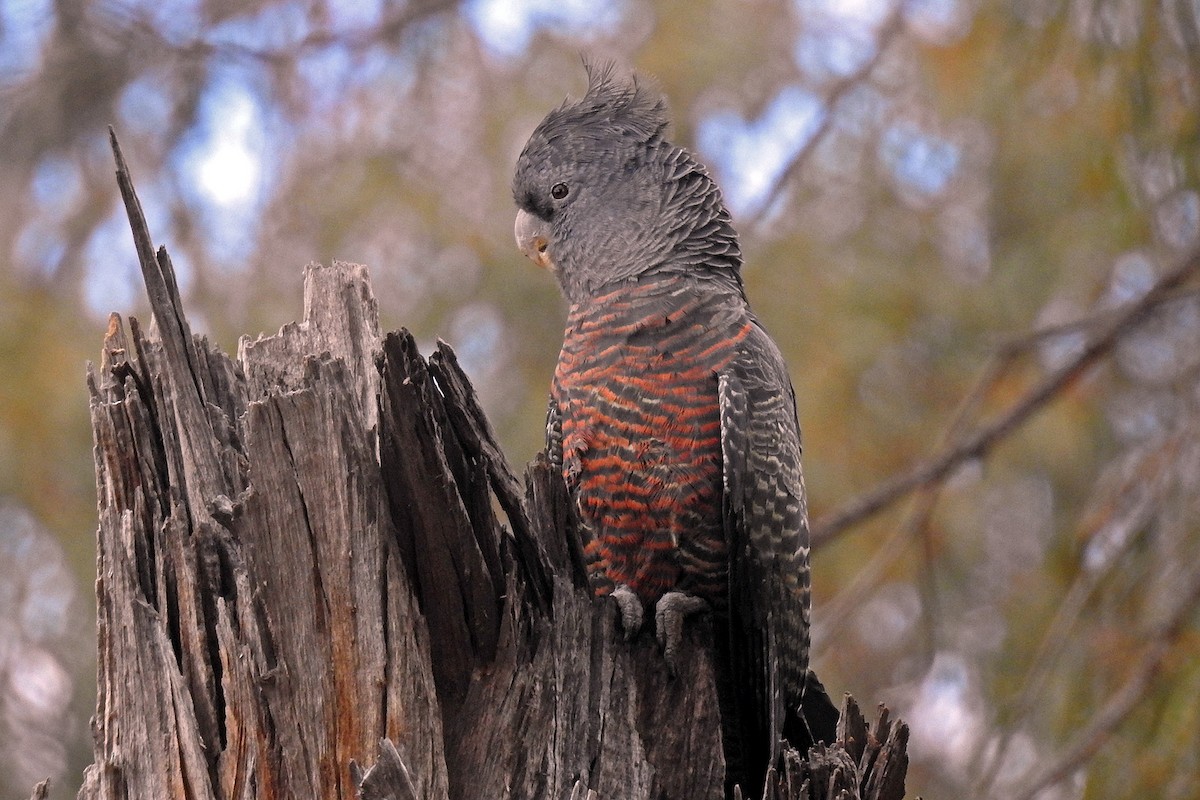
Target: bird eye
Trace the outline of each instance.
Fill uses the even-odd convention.
[[[569,191],[566,184],[561,182],[553,185],[550,192],[552,197],[557,200],[561,200],[567,196]]]

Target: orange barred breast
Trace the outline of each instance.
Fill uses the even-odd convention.
[[[725,597],[728,557],[721,507],[721,449],[717,373],[729,362],[752,325],[741,296],[716,295],[682,281],[628,284],[571,309],[553,388],[562,423],[563,473],[576,501],[584,530],[594,590],[604,595],[623,583],[650,605],[668,591],[682,590],[720,604]]]

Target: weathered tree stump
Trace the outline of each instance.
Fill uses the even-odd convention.
[[[94,725],[95,762],[87,771],[80,798],[342,798],[696,800],[723,798],[724,768],[708,626],[690,625],[678,674],[671,678],[652,635],[626,642],[610,604],[591,598],[562,480],[540,456],[519,480],[506,463],[469,382],[444,343],[426,360],[405,331],[381,337],[366,268],[342,263],[306,268],[304,321],[256,341],[242,340],[235,360],[190,331],[165,249],[155,252],[118,150],[118,173],[154,314],[152,330],[112,317],[99,369],[89,370],[99,504],[97,571],[99,695]],[[872,733],[848,697],[836,745],[803,755],[788,751],[766,798],[902,798],[908,729],[882,714]]]

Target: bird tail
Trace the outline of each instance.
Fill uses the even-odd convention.
[[[839,710],[833,702],[820,680],[812,669],[807,669],[804,688],[799,708],[788,709],[784,724],[783,732],[790,745],[800,751],[805,752],[816,743],[833,744],[837,737],[837,727],[840,716]]]
[[[770,732],[765,719],[756,703],[761,703],[761,696],[747,690],[747,685],[730,674],[724,659],[718,659],[718,688],[726,763],[726,798],[735,797],[735,787],[740,787],[742,798],[757,798],[762,796],[764,779],[773,758],[778,758],[778,746],[769,741]],[[806,673],[804,689],[799,705],[785,709],[782,736],[792,748],[804,754],[816,743],[831,744],[835,742],[840,714],[815,672],[809,668]]]

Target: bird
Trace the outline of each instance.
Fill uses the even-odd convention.
[[[665,100],[638,76],[618,71],[614,64],[585,63],[589,86],[581,99],[564,101],[538,124],[518,157],[511,188],[518,211],[513,232],[523,255],[554,274],[569,307],[562,346],[554,374],[546,423],[548,458],[567,484],[578,517],[592,590],[615,601],[625,635],[637,635],[650,618],[669,667],[678,655],[685,617],[706,611],[712,614],[728,795],[736,785],[758,797],[768,767],[779,755],[783,736],[796,747],[832,740],[838,713],[810,667],[810,544],[795,395],[781,351],[750,308],[743,281],[741,245],[719,188],[701,161],[664,138],[669,121]]]

